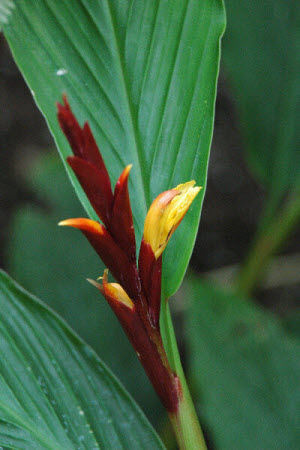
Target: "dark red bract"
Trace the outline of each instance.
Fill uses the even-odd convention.
[[[88,123],[81,127],[71,110],[66,96],[63,96],[63,104],[57,103],[59,124],[71,146],[74,156],[69,156],[67,159],[96,213],[104,225],[89,219],[69,219],[59,223],[80,229],[133,303],[131,307],[109,288],[106,274],[101,285],[94,282],[106,299],[121,323],[161,401],[169,412],[177,411],[181,391],[178,377],[171,370],[162,342],[159,325],[161,293],[161,279],[162,257],[156,258],[149,244],[142,240],[139,258],[139,269],[136,260],[136,246],[132,212],[130,203],[128,187],[128,179],[131,166],[125,168],[119,178],[113,192],[107,170]]]

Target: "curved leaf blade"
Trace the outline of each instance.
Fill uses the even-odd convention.
[[[276,317],[246,299],[221,290],[191,276],[186,285],[187,292],[190,296],[191,302],[186,314],[188,358],[191,379],[198,399],[199,411],[210,432],[214,446],[218,449],[226,449],[231,448],[247,450],[258,448],[264,450],[275,448],[286,450],[299,447],[298,413],[300,405],[300,397],[298,388],[300,372],[300,343],[286,332]]]
[[[140,1],[126,0],[120,2],[80,0],[54,2],[47,0],[28,1],[22,0],[17,5],[9,23],[5,28],[5,34],[18,64],[34,94],[37,103],[44,114],[63,158],[69,154],[70,150],[57,124],[54,102],[61,98],[62,92],[66,92],[73,108],[80,121],[88,120],[92,128],[114,182],[126,164],[133,163],[133,168],[130,183],[130,189],[138,242],[140,242],[146,212],[152,200],[161,192],[193,178],[204,188],[187,220],[183,222],[165,257],[166,295],[172,294],[179,286],[189,260],[197,230],[205,185],[209,151],[211,142],[219,58],[219,42],[224,30],[224,8],[221,0],[194,1],[190,0],[176,0],[171,2],[155,0]],[[68,168],[71,179],[80,198],[91,217],[95,215],[73,175]],[[175,268],[173,263],[174,255],[180,249],[181,256]]]
[[[300,90],[299,86],[300,56],[300,10],[297,3],[283,0],[268,0],[264,2],[257,0],[244,4],[237,0],[228,0],[226,4],[228,15],[228,26],[223,45],[223,58],[224,68],[235,97],[250,168],[259,180],[265,185],[270,197],[280,201],[287,190],[299,186],[300,164],[299,148],[300,144],[300,131],[298,125],[300,114]]]
[[[4,273],[0,272],[0,296],[1,310],[0,333],[0,350],[2,356],[0,360],[0,444],[6,446],[14,445],[18,448],[49,448],[53,449],[114,448],[164,448],[153,430],[137,406],[91,349],[72,332],[62,320],[19,286]]]

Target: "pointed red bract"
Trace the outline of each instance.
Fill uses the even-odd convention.
[[[136,258],[136,248],[133,221],[128,189],[128,178],[131,166],[127,166],[122,173],[117,181],[114,194],[113,194],[108,173],[105,165],[88,123],[86,122],[82,129],[77,120],[72,112],[65,94],[63,97],[63,104],[57,103],[58,113],[58,118],[60,125],[68,140],[75,156],[68,157],[67,160],[79,181],[96,213],[107,228],[115,240],[126,253],[130,261],[135,262]]]
[[[62,221],[59,225],[66,226],[70,226],[81,230],[104,263],[108,267],[112,274],[128,294],[131,298],[135,299],[139,297],[140,293],[140,285],[136,267],[129,261],[127,256],[121,248],[117,244],[105,227],[99,223],[89,219],[79,218],[81,219],[69,219]]]
[[[142,239],[139,257],[139,274],[141,281],[142,288],[147,301],[151,319],[153,326],[159,328],[159,322],[161,298],[161,280],[162,260],[162,256],[156,259],[151,247],[151,246]]]
[[[63,105],[57,102],[58,114],[58,119],[61,127],[69,142],[75,157],[69,157],[67,160],[75,173],[92,205],[101,220],[108,226],[109,223],[113,201],[113,195],[110,181],[108,173],[98,147],[93,136],[88,123],[85,123],[82,129],[70,108],[66,95],[63,95]]]
[[[84,135],[80,126],[76,118],[72,112],[66,96],[65,94],[63,97],[63,104],[57,103],[58,114],[58,120],[61,128],[68,140],[74,154],[79,157],[83,157],[85,145],[85,140]]]
[[[77,156],[95,165],[99,170],[103,172],[103,177],[106,177],[108,182],[110,183],[109,176],[102,157],[98,147],[91,131],[89,124],[86,121],[82,129],[79,124],[69,105],[66,95],[63,95],[63,104],[57,103],[58,114],[58,118],[61,128],[68,140],[75,156]]]
[[[110,185],[110,181],[108,172],[99,149],[89,126],[88,122],[85,122],[82,130],[84,137],[84,141],[85,143],[82,158],[88,161],[100,170],[101,174],[106,183]]]
[[[109,185],[102,179],[100,171],[92,164],[76,156],[71,156],[67,158],[67,160],[77,177],[90,202],[98,216],[105,225],[109,228],[113,202],[113,197],[110,185]]]
[[[102,235],[95,234],[84,230],[81,230],[85,235],[93,247],[104,263],[110,270],[115,279],[119,282],[131,298],[136,299],[139,295],[139,283],[137,269],[131,264],[126,255],[119,247],[107,231]]]
[[[131,166],[130,164],[123,171],[116,184],[114,194],[114,199],[109,230],[115,239],[127,255],[130,261],[135,262],[136,260],[136,248],[134,228],[131,208],[128,187],[128,179]]]
[[[148,298],[149,310],[152,322],[155,327],[159,329],[159,323],[161,303],[161,288],[162,266],[162,255],[154,262],[151,277],[151,283],[148,294]]]
[[[139,270],[139,275],[141,280],[141,284],[144,292],[147,298],[148,291],[151,285],[151,277],[154,261],[155,263],[155,256],[150,244],[146,243],[144,239],[142,239],[139,256],[139,265],[138,263]]]
[[[151,220],[147,222],[145,237],[150,236],[149,242],[142,241],[139,259],[139,271],[136,265],[136,247],[132,213],[128,188],[128,179],[131,166],[125,168],[117,181],[113,195],[108,173],[88,123],[81,128],[70,108],[66,96],[63,96],[63,105],[58,104],[58,117],[60,125],[70,144],[74,154],[67,159],[69,163],[97,214],[105,226],[93,220],[80,218],[64,220],[60,225],[72,226],[81,230],[112,274],[118,283],[107,283],[107,271],[105,271],[102,284],[88,280],[100,290],[119,320],[135,350],[149,378],[166,409],[170,412],[176,412],[181,394],[180,382],[171,369],[163,345],[159,327],[162,255],[156,256],[151,246],[153,226]],[[160,215],[161,201],[157,207],[157,199],[152,208],[155,217]],[[178,193],[173,190],[170,194],[172,198]]]
[[[105,276],[103,278],[103,285],[95,284],[105,297],[107,301],[119,320],[126,334],[137,354],[153,386],[161,400],[165,408],[170,412],[177,412],[180,395],[180,383],[178,377],[175,376],[170,368],[165,354],[162,356],[163,348],[161,339],[159,335],[151,330],[152,337],[149,336],[149,331],[141,319],[135,307],[130,308],[113,296],[108,288],[109,285]]]

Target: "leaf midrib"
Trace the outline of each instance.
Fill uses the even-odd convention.
[[[142,187],[143,193],[144,215],[146,215],[147,210],[150,203],[149,192],[149,188],[147,191],[145,180],[142,175],[142,153],[139,147],[139,141],[136,122],[134,119],[134,115],[132,105],[130,98],[128,86],[128,82],[123,62],[122,61],[121,52],[120,48],[121,48],[117,35],[112,11],[108,0],[106,0],[108,15],[110,20],[113,39],[116,54],[118,57],[118,62],[120,77],[122,83],[122,87],[124,92],[124,97],[127,105],[128,113],[130,119],[129,124],[130,122],[131,133],[134,144],[134,147],[138,164],[138,174],[140,183]]]

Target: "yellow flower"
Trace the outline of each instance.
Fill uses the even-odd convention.
[[[108,271],[107,268],[104,272],[103,277],[98,278],[102,280],[102,284],[98,283],[98,282],[91,279],[87,279],[90,283],[99,289],[106,298],[114,303],[119,303],[125,306],[130,309],[134,309],[134,304],[120,284],[116,283],[108,283]]]
[[[178,185],[176,188],[162,193],[154,200],[148,212],[145,220],[143,237],[145,242],[149,244],[151,247],[156,259],[161,255],[170,239],[171,236],[178,226],[185,215],[194,199],[202,187],[194,187],[196,181],[191,181],[186,183]]]

